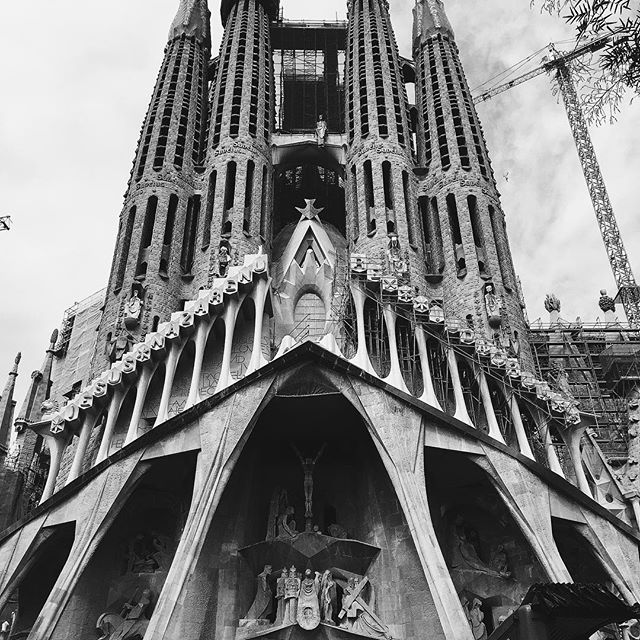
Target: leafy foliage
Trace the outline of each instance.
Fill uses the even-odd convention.
[[[612,37],[600,53],[571,63],[571,69],[582,101],[585,114],[589,122],[598,124],[614,120],[628,94],[633,98],[640,93],[640,8],[638,0],[531,0],[531,5],[538,4],[542,11],[562,16],[567,23],[575,27],[579,41],[608,34]]]

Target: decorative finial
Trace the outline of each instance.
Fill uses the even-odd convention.
[[[599,306],[602,311],[606,313],[610,311],[615,313],[615,301],[611,297],[607,295],[607,290],[601,288],[600,292],[601,296],[599,300]]]
[[[545,300],[544,304],[547,311],[549,313],[557,312],[558,314],[561,310],[561,302],[555,294],[547,294]]]
[[[324,208],[319,208],[319,209],[315,207],[315,199],[305,199],[306,207],[302,208],[295,207],[302,215],[302,217],[311,220],[316,219],[321,212],[324,211]]]
[[[170,29],[169,36],[170,41],[183,35],[195,37],[199,41],[205,45],[207,49],[210,49],[210,15],[207,0],[180,0],[179,9]]]
[[[22,356],[21,352],[18,352],[15,358],[15,366],[17,367],[19,364],[21,360]]]
[[[54,330],[51,335],[50,342],[50,347],[54,347],[58,340],[59,333],[58,329],[54,329]]]

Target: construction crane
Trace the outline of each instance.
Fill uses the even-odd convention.
[[[10,216],[1,216],[0,219],[0,231],[8,231],[10,228],[11,224],[11,220]]]
[[[552,57],[536,68],[509,81],[481,93],[474,98],[475,104],[488,100],[497,95],[544,73],[554,72],[561,93],[591,199],[618,291],[616,302],[621,302],[630,325],[640,328],[640,290],[634,277],[597,159],[584,115],[582,111],[570,68],[571,61],[600,50],[612,39],[613,33],[592,40],[567,53],[559,53],[550,45]]]

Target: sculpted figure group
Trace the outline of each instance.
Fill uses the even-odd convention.
[[[303,629],[309,631],[315,629],[322,623],[340,627],[361,635],[377,638],[391,638],[387,628],[374,612],[373,605],[364,598],[365,589],[373,591],[367,577],[360,579],[353,576],[341,582],[341,598],[339,598],[338,583],[329,569],[322,573],[308,569],[302,575],[293,565],[290,569],[284,568],[275,582],[275,595],[270,585],[271,565],[266,565],[257,578],[257,592],[253,603],[246,617],[247,620],[273,621],[273,625],[278,627],[296,624]]]

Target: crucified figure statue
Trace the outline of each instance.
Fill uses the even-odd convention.
[[[313,477],[314,467],[326,449],[327,443],[323,444],[315,458],[304,457],[293,443],[291,445],[301,463],[303,469],[304,477],[305,507],[305,518],[308,529],[311,525],[313,497]]]

